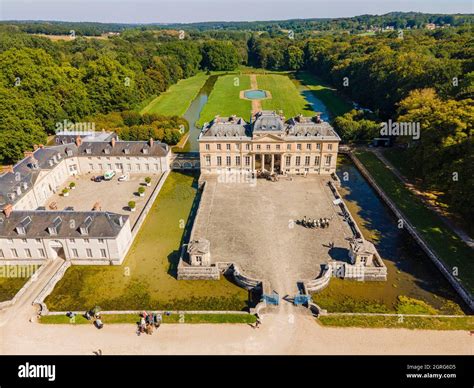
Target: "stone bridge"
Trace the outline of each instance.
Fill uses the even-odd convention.
[[[200,170],[200,163],[199,152],[187,152],[185,153],[173,153],[170,158],[170,168],[173,170]]]

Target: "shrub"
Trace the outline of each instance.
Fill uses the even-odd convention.
[[[142,186],[141,185],[138,189],[138,193],[141,194],[143,194],[145,192],[145,188]]]
[[[74,188],[76,186],[75,182],[71,182],[69,185],[70,188]]]
[[[151,177],[147,177],[146,176],[145,181],[147,184],[151,183]]]
[[[128,204],[129,208],[132,209],[136,207],[136,205],[135,201],[129,201]]]
[[[63,194],[67,194],[69,191],[69,189],[68,188],[64,188],[62,191]]]

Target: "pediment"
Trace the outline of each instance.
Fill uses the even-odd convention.
[[[253,142],[257,143],[262,142],[284,142],[284,139],[276,135],[268,134],[263,135],[256,138],[254,134],[253,141]]]

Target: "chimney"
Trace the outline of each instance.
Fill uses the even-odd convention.
[[[112,148],[115,147],[116,142],[115,138],[112,138],[111,140],[111,144]]]
[[[6,218],[8,218],[12,212],[13,210],[13,205],[9,204],[5,206],[4,205],[3,212]]]
[[[41,150],[42,148],[43,150],[44,146],[43,144],[39,144],[38,146]]]
[[[153,138],[150,138],[149,143],[150,147],[153,147],[154,142]]]
[[[79,136],[77,136],[75,140],[75,143],[77,147],[81,146],[82,142],[82,138]]]
[[[14,173],[13,166],[14,165],[5,165],[7,166],[3,166],[3,172],[6,173]]]

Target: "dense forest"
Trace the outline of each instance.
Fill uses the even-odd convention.
[[[46,142],[47,135],[54,133],[56,123],[64,120],[96,122],[96,129],[114,127],[124,139],[156,138],[175,145],[182,135],[181,125],[186,125],[182,119],[136,113],[142,103],[161,93],[180,79],[189,77],[200,71],[233,70],[242,64],[277,71],[306,71],[332,85],[339,94],[367,109],[355,110],[332,120],[344,141],[365,142],[380,133],[380,122],[387,120],[421,123],[420,139],[398,138],[398,143],[408,147],[405,156],[409,163],[418,166],[416,173],[427,187],[445,192],[448,201],[454,209],[467,217],[474,216],[474,155],[473,151],[474,95],[474,47],[471,27],[472,15],[430,15],[410,13],[394,13],[382,16],[365,15],[355,18],[272,22],[230,23],[205,23],[154,28],[149,25],[142,26],[62,23],[29,22],[0,25],[0,164],[15,163],[34,144]],[[50,34],[65,33],[75,28],[77,38],[67,41],[53,41],[30,33]],[[366,33],[344,33],[340,31],[360,32],[375,26],[411,29]],[[90,39],[79,35],[98,35],[110,31],[120,32],[120,36],[111,36],[105,39]],[[421,28],[427,22],[452,26],[433,30]]]

